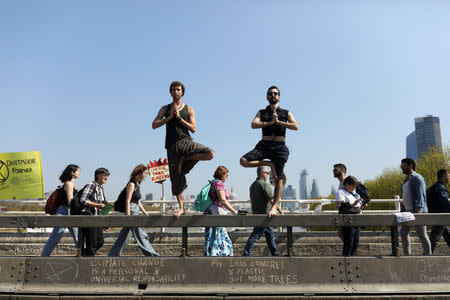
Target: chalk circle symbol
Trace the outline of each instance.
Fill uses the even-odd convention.
[[[78,264],[70,260],[68,261],[51,261],[47,263],[46,270],[46,275],[47,275],[46,279],[49,280],[55,284],[66,284],[67,282],[71,282],[75,281],[78,277]]]
[[[7,165],[1,159],[0,161],[0,184],[4,183],[8,178],[9,176],[9,169]]]

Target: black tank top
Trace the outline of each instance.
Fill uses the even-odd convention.
[[[167,123],[166,124],[166,131],[165,148],[167,149],[178,141],[190,136],[188,129],[179,123],[181,122],[174,118]],[[189,123],[188,105],[185,105],[183,109],[180,112],[180,117]],[[164,117],[169,117],[172,105],[173,104],[168,104]]]
[[[286,128],[281,126],[282,125],[273,125],[262,128],[262,135],[265,136],[281,136],[285,137],[286,135]],[[259,111],[260,115],[260,120],[263,122],[270,122],[272,119],[273,113],[273,109],[269,106],[266,107],[266,108]],[[288,116],[289,111],[278,107],[276,111],[278,115],[278,120],[283,122],[287,122]]]
[[[135,185],[135,189],[132,195],[130,202],[137,204],[138,204],[140,199],[142,198],[140,190],[140,185],[138,183],[134,182],[133,182]],[[132,182],[131,180],[130,182]]]
[[[64,189],[66,183],[65,181],[62,187],[64,191],[64,199],[63,203],[65,203],[62,205],[69,206],[69,203],[66,191]],[[73,191],[73,198],[76,195],[77,191],[77,190],[74,186]]]

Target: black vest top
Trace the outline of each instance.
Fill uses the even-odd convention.
[[[166,124],[166,131],[165,148],[167,149],[178,141],[190,136],[188,129],[179,123],[181,122],[174,118],[167,123]],[[180,117],[189,123],[188,105],[185,105],[183,109],[180,112]],[[172,104],[168,104],[164,117],[169,118]]]
[[[69,206],[69,203],[66,191],[65,192],[64,187],[66,183],[64,183],[62,187],[64,195],[64,199],[62,203],[64,204],[62,205]],[[73,191],[73,198],[76,195],[77,191],[77,190],[74,186]]]
[[[281,136],[285,137],[286,135],[286,128],[281,126],[282,125],[273,125],[262,128],[262,135],[265,136]],[[261,122],[268,122],[272,121],[273,111],[273,109],[269,106],[266,107],[266,108],[259,111],[260,115],[260,118]],[[278,115],[278,120],[283,122],[287,122],[288,118],[288,115],[289,111],[278,107],[276,111]]]
[[[138,183],[134,182],[133,182],[135,185],[135,189],[132,195],[130,202],[137,204],[138,204],[140,199],[141,199],[140,185]],[[132,182],[131,180],[130,182]]]

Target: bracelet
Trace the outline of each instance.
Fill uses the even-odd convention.
[[[176,118],[176,120],[181,121],[182,118],[179,116]]]

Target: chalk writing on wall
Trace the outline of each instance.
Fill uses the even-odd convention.
[[[139,260],[107,259],[109,260],[92,260],[90,263],[91,269],[90,282],[95,283],[119,283],[142,282],[157,284],[163,284],[180,283],[186,280],[187,275],[185,273],[181,272],[175,274],[168,271],[165,259],[154,259],[148,260],[145,259]]]
[[[223,270],[227,272],[227,278],[229,283],[247,283],[287,285],[300,283],[300,279],[298,274],[288,273],[285,267],[285,263],[282,261],[260,259],[262,260],[230,260],[226,261],[217,259],[211,261],[211,268],[219,270]]]

